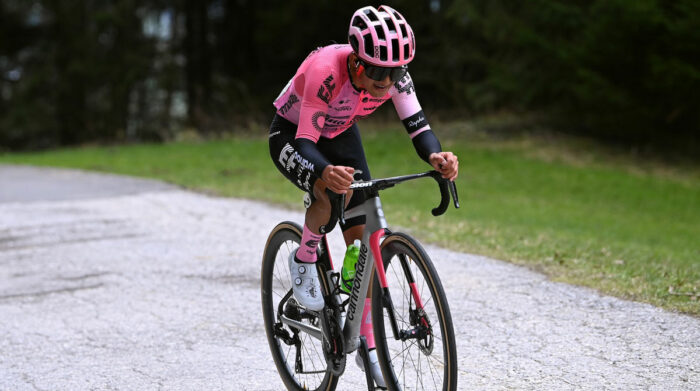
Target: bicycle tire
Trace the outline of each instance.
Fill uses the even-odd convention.
[[[296,391],[307,390],[330,391],[335,390],[338,380],[330,371],[324,358],[321,342],[304,333],[282,325],[278,320],[279,304],[291,290],[291,283],[289,275],[288,260],[289,254],[298,246],[301,239],[302,229],[298,224],[291,222],[282,222],[273,229],[268,238],[262,260],[261,281],[262,306],[265,329],[271,353],[278,371],[287,389]],[[287,344],[282,336],[286,330],[288,336],[297,335],[300,346]],[[298,353],[302,357],[302,369],[311,367],[310,373],[298,373],[296,367],[296,359]]]
[[[424,338],[401,340],[394,337],[388,312],[382,305],[382,289],[376,274],[373,288],[372,309],[373,326],[379,363],[389,390],[439,390],[452,391],[457,389],[457,358],[454,331],[450,311],[441,282],[432,262],[420,244],[410,236],[402,233],[393,233],[386,237],[381,246],[381,252],[390,293],[399,330],[417,330],[423,327],[427,331]],[[420,313],[416,311],[405,267],[402,263],[408,266],[421,297],[428,326],[419,326],[423,323]]]

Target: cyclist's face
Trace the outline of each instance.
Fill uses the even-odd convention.
[[[373,97],[378,98],[382,97],[386,95],[393,84],[393,83],[388,75],[383,81],[377,81],[370,78],[362,71],[361,76],[361,83],[363,86]]]
[[[351,76],[355,85],[359,88],[364,89],[374,97],[378,98],[386,95],[389,91],[390,87],[394,84],[391,80],[388,74],[383,80],[377,81],[367,76],[363,66],[356,63],[357,57],[354,53],[349,56],[348,60],[350,65]],[[361,70],[359,74],[358,70]],[[360,68],[358,69],[358,64]]]

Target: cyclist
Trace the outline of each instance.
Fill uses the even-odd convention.
[[[289,262],[294,296],[299,303],[309,309],[319,311],[324,305],[316,269],[313,264],[316,260],[316,249],[321,236],[318,229],[330,219],[330,203],[325,190],[329,189],[336,193],[346,194],[347,209],[364,203],[361,192],[354,194],[348,190],[354,178],[370,181],[370,175],[356,122],[372,113],[382,104],[391,99],[408,133],[419,156],[448,179],[453,180],[458,176],[458,158],[452,153],[443,151],[425,116],[416,97],[414,85],[406,67],[415,55],[415,41],[412,29],[401,14],[387,6],[374,7],[369,6],[357,10],[352,16],[348,36],[349,44],[337,44],[319,48],[310,53],[274,103],[277,110],[270,128],[269,142],[271,158],[281,173],[299,188],[311,195],[312,202],[306,212],[300,247],[290,257]],[[371,300],[366,298],[360,334],[365,336],[370,352],[371,373],[378,386],[385,387],[377,361],[371,321]],[[341,226],[346,245],[362,237],[365,217],[347,219]],[[358,353],[356,361],[364,369]]]

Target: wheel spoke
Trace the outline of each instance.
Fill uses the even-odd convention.
[[[410,338],[403,340],[394,340],[388,311],[383,313],[385,337],[381,341],[384,351],[383,357],[389,360],[400,389],[407,390],[441,390],[446,385],[448,370],[452,373],[453,364],[446,354],[454,351],[452,335],[446,336],[441,333],[452,329],[445,329],[443,315],[438,309],[444,299],[437,295],[441,290],[437,276],[431,276],[432,268],[429,260],[405,246],[402,241],[389,242],[391,254],[385,257],[389,290],[394,302],[394,316],[400,330],[407,331],[415,329],[422,325],[421,320],[424,316],[430,326],[430,333],[422,338]],[[419,316],[416,305],[419,298],[425,315]],[[409,273],[411,273],[415,284],[415,291],[409,283]],[[450,348],[446,350],[444,344],[450,340]],[[407,263],[402,267],[402,260]]]
[[[301,330],[295,336],[300,339],[296,344],[288,345],[282,341],[281,336],[272,332],[274,325],[269,325],[270,319],[277,322],[280,301],[287,297],[291,289],[290,276],[288,265],[289,254],[297,247],[302,233],[299,228],[289,227],[275,231],[268,241],[269,247],[265,249],[266,258],[263,262],[263,310],[272,312],[265,313],[266,328],[275,342],[271,344],[273,356],[279,364],[280,373],[285,380],[291,377],[298,387],[312,390],[328,389],[329,381],[332,377],[327,376],[328,370],[321,346],[316,339]],[[296,362],[298,356],[301,361],[304,373],[296,373]],[[284,330],[293,335],[289,326],[284,326]],[[308,319],[301,320],[306,323]]]

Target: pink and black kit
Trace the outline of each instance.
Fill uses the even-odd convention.
[[[408,73],[391,87],[385,96],[377,98],[354,86],[349,75],[348,57],[353,50],[350,45],[330,45],[316,50],[310,53],[274,103],[277,110],[270,128],[269,143],[271,157],[280,172],[299,188],[311,193],[315,182],[328,164],[348,166],[363,171],[354,178],[366,180],[371,179],[356,122],[369,115],[390,98],[408,133],[419,156],[428,163],[429,154],[442,151],[440,144],[430,127],[416,96],[414,85]],[[364,217],[347,220],[341,229],[345,230],[355,225],[364,224]],[[364,200],[361,192],[355,192],[347,208],[361,204]]]

